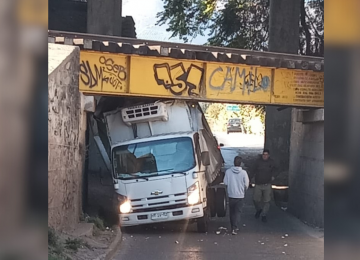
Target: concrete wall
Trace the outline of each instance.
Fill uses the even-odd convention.
[[[87,12],[87,33],[106,35],[121,36],[122,31],[121,27],[122,21],[122,15],[121,17],[122,9],[122,0],[105,0],[107,1],[99,0],[88,0],[87,5],[88,3]]]
[[[298,110],[294,108],[292,115],[292,126],[290,152],[289,185],[289,198],[288,207],[290,212],[302,220],[312,225],[320,227],[324,227],[324,138],[324,120],[319,120],[317,111],[313,113],[315,121],[309,120],[309,115],[303,117],[298,114]],[[297,122],[298,119],[304,122]]]
[[[299,27],[300,5],[300,1],[277,0],[275,1],[270,1],[269,37],[269,51],[283,53],[297,54],[299,46]],[[266,106],[266,120],[265,132],[265,147],[269,148],[273,158],[278,161],[282,178],[284,180],[288,176],[289,162],[290,133],[291,129],[291,107],[278,112],[277,107]]]
[[[88,32],[88,2],[84,2],[71,0],[49,0],[49,30],[54,30],[85,33]],[[123,37],[136,38],[135,22],[131,16],[121,17],[121,7],[117,7],[117,9],[113,9],[113,1],[108,1],[109,7],[104,8],[104,1],[96,1],[96,5],[101,5],[104,10],[100,12],[97,6],[94,7],[93,1],[89,2],[90,13],[92,19],[96,21],[89,21],[89,33],[107,34],[121,36]],[[116,11],[111,13],[115,18],[110,18],[108,9]],[[105,16],[101,16],[100,13],[105,13]],[[122,2],[117,0],[114,2]],[[95,10],[95,12],[91,11],[91,10]]]
[[[125,16],[127,17],[122,17],[122,31],[121,36],[123,37],[132,38],[136,38],[136,35],[135,22],[132,16]]]
[[[87,33],[87,3],[78,1],[66,0],[49,0],[49,20],[48,24],[49,30],[56,30],[65,31]]]
[[[59,230],[73,227],[79,220],[81,214],[82,196],[82,175],[84,162],[86,119],[86,115],[83,110],[84,106],[84,99],[78,90],[78,75],[79,57],[80,51],[78,47],[62,45],[48,44],[49,58],[48,85],[48,219],[49,225]]]

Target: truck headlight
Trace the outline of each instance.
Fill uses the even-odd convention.
[[[200,202],[200,195],[199,182],[196,182],[196,183],[188,188],[188,204],[192,205],[196,204]]]
[[[121,204],[120,207],[120,212],[124,214],[129,213],[130,213],[131,209],[131,204],[129,200],[127,200]]]

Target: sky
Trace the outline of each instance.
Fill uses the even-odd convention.
[[[135,22],[136,31],[138,40],[139,39],[153,40],[162,41],[175,42],[182,43],[183,41],[177,37],[171,38],[170,37],[172,33],[166,31],[167,25],[159,26],[155,25],[157,21],[156,14],[163,10],[163,4],[162,0],[123,0],[122,16],[132,16]],[[207,40],[207,36],[198,36],[190,43],[197,44],[204,44]]]

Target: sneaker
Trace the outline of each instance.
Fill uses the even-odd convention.
[[[255,218],[258,219],[259,218],[262,211],[263,210],[258,210],[255,215]]]
[[[232,235],[237,235],[237,231],[236,230],[232,230]]]
[[[262,222],[266,223],[267,221],[267,217],[266,216],[262,216]]]

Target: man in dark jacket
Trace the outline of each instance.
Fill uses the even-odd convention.
[[[278,174],[278,170],[274,161],[270,156],[270,153],[268,149],[264,149],[261,157],[255,163],[250,173],[251,177],[255,177],[255,185],[253,197],[254,202],[256,210],[255,218],[259,218],[261,216],[263,222],[267,222],[267,214],[269,210],[272,192],[272,182]]]

